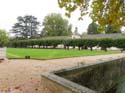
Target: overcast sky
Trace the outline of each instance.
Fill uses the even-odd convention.
[[[39,21],[42,23],[45,16],[50,13],[60,13],[62,14],[64,18],[68,19],[71,24],[72,22],[73,28],[73,32],[75,27],[78,27],[78,30],[80,33],[85,32],[88,26],[91,22],[91,20],[88,16],[84,17],[84,20],[82,21],[78,21],[79,13],[79,11],[77,11],[73,13],[71,18],[70,19],[68,18],[64,15],[65,13],[64,9],[60,9],[58,6],[57,0],[1,0],[0,7],[0,29],[6,29],[4,30],[9,31],[12,27],[15,22],[17,22],[16,18],[19,16],[30,15],[32,15],[38,18],[38,22]]]

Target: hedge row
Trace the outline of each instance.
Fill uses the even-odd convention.
[[[125,49],[125,38],[114,39],[108,38],[104,38],[102,39],[35,39],[23,40],[19,40],[11,41],[9,45],[11,47],[13,47],[18,48],[16,47],[25,48],[30,47],[34,48],[32,47],[36,46],[40,48],[48,48],[52,47],[53,48],[57,48],[57,46],[61,44],[65,46],[64,47],[65,49],[69,49],[69,47],[74,47],[72,48],[78,47],[79,51],[80,49],[84,49],[91,48],[89,49],[93,50],[93,47],[97,46],[102,48],[100,49],[107,51],[107,48],[114,47],[120,48],[121,50]]]

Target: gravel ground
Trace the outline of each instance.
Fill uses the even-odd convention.
[[[76,66],[79,64],[77,63],[84,62],[86,64],[90,64],[92,62],[96,62],[96,60],[100,60],[113,57],[120,56],[125,56],[125,54],[110,54],[110,55],[92,56],[82,57],[66,58],[62,59],[46,60],[31,60],[19,59],[7,60],[4,62],[0,63],[0,93],[53,93],[46,88],[48,87],[44,87],[44,84],[41,84],[41,76],[40,76],[42,73],[51,71],[60,69],[65,68]]]

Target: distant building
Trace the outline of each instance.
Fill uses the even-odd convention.
[[[76,39],[81,38],[81,36],[78,32],[78,28],[76,27],[74,32],[72,34],[72,39]]]

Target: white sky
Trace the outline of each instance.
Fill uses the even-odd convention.
[[[15,22],[17,22],[16,18],[19,16],[23,16],[28,14],[31,15],[32,15],[38,18],[38,22],[39,21],[42,23],[45,16],[50,13],[61,13],[63,16],[64,17],[69,20],[69,22],[73,25],[73,32],[76,25],[78,28],[78,30],[80,33],[85,32],[88,26],[91,22],[91,20],[88,16],[84,17],[84,20],[82,21],[78,21],[79,13],[79,11],[77,11],[73,13],[71,18],[69,19],[64,15],[65,13],[65,11],[64,10],[59,8],[58,5],[57,1],[59,0],[1,0],[0,5],[0,29],[6,29],[4,30],[9,31],[12,27]]]

